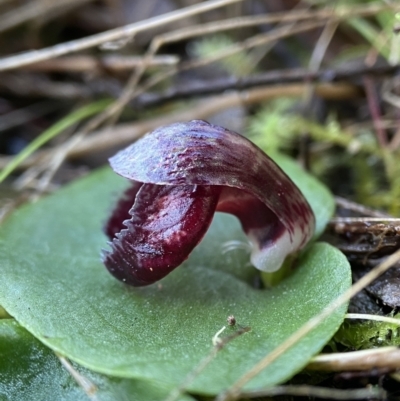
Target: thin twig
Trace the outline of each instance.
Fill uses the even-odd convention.
[[[349,200],[341,197],[336,196],[335,199],[336,205],[342,208],[356,212],[364,215],[370,217],[374,217],[382,219],[383,218],[388,218],[393,217],[388,214],[368,207]]]
[[[361,222],[370,223],[376,222],[377,223],[393,223],[399,225],[400,221],[400,218],[397,218],[389,216],[388,217],[384,216],[382,217],[337,217],[330,219],[330,223],[334,224],[347,223],[357,223]]]
[[[106,56],[98,58],[94,56],[84,55],[74,55],[60,58],[47,60],[42,62],[23,66],[20,68],[23,69],[32,71],[59,72],[76,72],[81,73],[89,71],[90,73],[106,71],[119,72],[133,69],[144,63],[144,58],[140,56],[126,56],[118,55]],[[161,55],[152,58],[149,62],[149,66],[154,67],[158,67],[176,65],[179,61],[179,57],[172,55]]]
[[[179,121],[186,121],[194,119],[205,119],[221,111],[241,105],[249,105],[282,96],[295,97],[302,96],[305,87],[303,83],[299,85],[290,85],[271,87],[261,87],[247,91],[229,93],[203,100],[184,110],[159,117],[151,118],[132,123],[126,123],[120,124],[112,128],[111,135],[109,129],[96,131],[90,135],[68,152],[67,157],[74,158],[81,157],[94,152],[121,147],[136,140],[147,132],[151,131],[160,126],[169,124]],[[353,86],[336,84],[320,84],[316,89],[319,96],[328,99],[340,99],[351,98],[356,95],[357,91]],[[40,162],[43,157],[47,157],[50,153],[57,152],[58,147],[44,150],[40,150],[30,157],[22,161],[17,168],[26,168]],[[14,156],[5,156],[0,158],[0,170],[8,164],[14,159]]]
[[[322,354],[314,357],[306,367],[309,370],[336,371],[366,371],[378,368],[386,368],[392,370],[400,368],[400,349],[394,346],[384,347],[376,349],[372,349],[349,352],[344,352],[328,354]]]
[[[186,62],[181,65],[178,70],[175,68],[165,72],[156,75],[143,84],[141,88],[135,92],[135,97],[137,97],[153,86],[174,75],[178,72],[186,71],[195,68],[201,67],[233,55],[239,52],[270,43],[288,36],[294,34],[314,29],[324,25],[326,21],[311,21],[294,27],[289,33],[284,26],[271,31],[266,34],[262,34],[256,35],[239,43],[230,46],[217,54],[198,60]],[[157,50],[159,45],[155,45]]]
[[[2,15],[0,19],[0,34],[21,24],[39,17],[45,16],[47,19],[50,15],[54,15],[54,11],[66,11],[64,10],[82,6],[84,4],[94,0],[60,0],[56,1],[40,0],[35,0],[26,3]]]
[[[0,59],[0,71],[8,70],[50,59],[63,55],[76,52],[93,47],[99,46],[104,43],[125,39],[130,39],[138,33],[161,25],[170,23],[182,17],[182,13],[191,13],[193,8],[198,6],[187,7],[187,8],[114,29],[84,38],[60,44],[39,50],[25,52],[17,55],[6,57]],[[211,26],[204,24],[202,26],[186,28],[186,31],[175,31],[169,36],[164,36],[164,43],[170,40],[173,41],[183,37],[188,38],[224,30],[242,28],[246,26],[259,25],[265,23],[306,19],[316,19],[325,18],[327,13],[326,10],[319,10],[315,12],[300,12],[295,15],[285,13],[256,17],[243,17],[239,19],[233,19],[225,21],[218,21]],[[337,8],[337,15],[346,18],[356,15],[363,16],[373,15],[383,10],[390,9],[394,11],[399,11],[399,5],[375,3],[368,6],[364,5],[357,7],[347,8]],[[242,0],[222,0],[213,2],[207,2],[203,4],[203,10],[207,11],[219,7],[233,3]]]
[[[151,127],[139,136],[158,126],[178,121],[185,121],[193,119],[206,118],[223,110],[241,105],[249,105],[282,96],[293,97],[297,97],[302,96],[305,86],[304,85],[287,85],[272,87],[260,87],[247,91],[226,94],[203,101],[192,109],[158,118],[153,118],[149,120]],[[101,131],[101,136],[92,135],[87,139],[86,143],[72,151],[76,156],[80,156],[82,152],[86,154],[95,149],[105,149],[126,144],[138,138],[135,133],[124,130],[125,136],[120,130],[119,135],[114,135],[110,136],[110,132],[107,128],[106,130]],[[351,85],[340,85],[320,84],[316,90],[318,95],[327,99],[340,99],[353,98],[359,92]],[[159,121],[158,125],[154,124]]]
[[[7,57],[0,59],[0,71],[10,70],[25,65],[45,60],[67,54],[102,45],[102,44],[119,40],[131,40],[137,33],[149,30],[164,25],[172,23],[183,18],[187,18],[200,12],[205,12],[243,0],[215,0],[213,1],[208,1],[144,20],[120,27],[81,39],[75,40],[39,50],[25,52],[21,54]]]
[[[400,260],[400,249],[391,255],[383,262],[370,271],[357,282],[353,286],[332,302],[317,315],[311,319],[276,348],[259,362],[255,365],[232,385],[226,392],[219,395],[217,401],[232,401],[237,399],[243,386],[260,373],[268,366],[308,334],[332,314],[331,313],[347,302],[356,294],[368,285],[392,266]],[[400,350],[398,350],[397,358],[400,357]],[[400,366],[398,359],[396,359],[397,366]],[[394,347],[395,351],[398,349]]]
[[[314,398],[325,398],[335,400],[362,400],[374,398],[375,399],[386,399],[386,391],[380,388],[373,387],[362,389],[340,389],[303,385],[288,385],[286,386],[278,386],[270,388],[253,391],[246,391],[241,393],[241,398],[270,397],[285,395],[300,396]]]
[[[393,318],[385,316],[374,315],[368,314],[348,313],[344,318],[348,319],[371,320],[381,322],[398,325],[400,328],[400,319]]]
[[[229,90],[239,90],[246,89],[263,85],[275,85],[299,82],[337,82],[357,79],[362,75],[368,73],[378,76],[389,76],[394,75],[400,71],[400,65],[385,65],[369,67],[364,65],[357,67],[333,68],[321,69],[315,72],[311,71],[307,68],[299,68],[279,70],[274,70],[246,77],[227,77],[191,83],[185,83],[185,86],[177,86],[160,93],[145,93],[137,98],[133,103],[135,107],[146,108],[162,104],[167,101],[183,99],[219,93]]]
[[[310,58],[309,65],[309,69],[314,72],[319,70],[328,47],[338,26],[338,21],[329,21],[329,19],[323,30],[315,46]],[[334,10],[332,10],[332,14],[334,15]]]
[[[224,31],[242,29],[248,27],[274,23],[284,23],[295,22],[305,20],[319,20],[333,17],[331,8],[319,10],[307,10],[309,9],[299,10],[297,8],[295,13],[285,11],[276,13],[256,16],[240,17],[197,25],[184,28],[163,34],[158,36],[158,40],[164,44],[172,43],[197,37]],[[343,18],[350,18],[356,16],[365,17],[376,14],[387,9],[399,9],[395,4],[383,4],[378,2],[372,4],[348,7],[344,6],[337,7],[335,11],[337,16]]]
[[[233,55],[237,53],[273,42],[283,38],[318,28],[326,24],[326,20],[310,21],[306,21],[295,26],[289,31],[287,30],[285,25],[272,30],[268,32],[255,35],[241,42],[233,44],[225,49],[221,50],[217,53],[199,60],[190,61],[181,66],[180,71],[184,70],[201,67]],[[342,17],[335,17],[339,21]]]
[[[328,47],[339,25],[339,21],[335,20],[334,22],[330,17],[323,29],[321,34],[319,37],[311,55],[309,62],[309,68],[310,72],[317,72],[319,71],[324,57]],[[304,97],[304,101],[305,109],[309,109],[313,98],[315,85],[313,85],[309,80],[309,85]],[[332,8],[331,11],[332,17],[336,9]]]
[[[312,52],[309,62],[309,71],[315,72],[319,70],[328,47],[339,25],[339,20],[332,20],[336,9],[331,7],[331,16],[323,28],[321,33]],[[301,133],[299,144],[299,158],[302,166],[308,170],[310,166],[309,136],[309,132],[306,130]],[[315,96],[315,82],[308,81],[308,85],[302,100],[302,107],[306,115],[310,114],[312,107],[312,103]]]

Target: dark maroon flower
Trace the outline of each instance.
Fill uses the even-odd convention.
[[[257,147],[244,137],[227,129],[198,120],[174,124],[157,129],[118,153],[110,159],[111,166],[116,173],[132,181],[132,185],[117,204],[105,228],[106,233],[110,239],[111,251],[103,251],[103,261],[110,272],[119,279],[134,286],[149,285],[164,277],[185,260],[207,231],[215,211],[230,213],[238,217],[252,245],[251,262],[260,270],[271,272],[279,269],[287,255],[295,253],[304,246],[313,235],[315,220],[311,208],[297,187],[277,165]]]

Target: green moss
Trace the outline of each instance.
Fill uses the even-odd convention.
[[[334,337],[335,341],[342,344],[351,349],[365,349],[383,346],[400,346],[400,319],[398,325],[391,323],[370,320],[353,322],[348,320],[345,320]]]

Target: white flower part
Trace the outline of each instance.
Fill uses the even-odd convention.
[[[285,230],[281,237],[267,246],[262,247],[260,243],[254,237],[251,233],[247,234],[253,246],[251,253],[251,264],[259,270],[271,273],[279,270],[288,255],[298,250],[299,245],[295,238],[301,238],[301,236],[296,236],[292,242],[291,240],[289,232]]]

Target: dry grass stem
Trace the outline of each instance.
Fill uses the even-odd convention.
[[[309,69],[314,72],[319,70],[328,47],[335,33],[339,23],[337,20],[332,20],[332,16],[327,22],[327,23],[324,27],[322,32],[318,39],[316,44],[311,55],[309,63]],[[330,14],[334,15],[335,11],[333,8]]]
[[[206,99],[196,103],[191,107],[187,105],[185,110],[158,117],[146,119],[132,123],[124,123],[113,127],[111,136],[110,129],[99,130],[94,132],[79,143],[72,149],[68,151],[67,156],[71,158],[81,157],[94,152],[121,147],[134,141],[146,133],[160,126],[179,121],[188,121],[194,119],[205,119],[219,112],[236,106],[253,104],[282,96],[299,97],[303,95],[305,88],[305,84],[296,84],[271,87],[267,86],[240,92],[234,92]],[[327,99],[341,99],[354,97],[358,91],[354,86],[345,84],[319,84],[316,89],[318,95]],[[18,168],[27,168],[41,162],[42,158],[59,151],[59,147],[39,151],[21,163]],[[0,168],[4,168],[14,157],[9,156],[0,158]]]
[[[118,55],[106,56],[99,58],[87,55],[75,55],[60,58],[47,60],[42,62],[20,67],[23,69],[34,71],[49,72],[92,72],[90,73],[97,72],[99,73],[105,70],[115,72],[119,72],[129,70],[136,68],[144,63],[144,57],[138,56],[126,56]],[[179,62],[179,58],[177,56],[169,55],[162,55],[154,57],[148,61],[148,67],[159,67],[175,65]]]
[[[112,42],[122,40],[131,40],[137,33],[152,29],[160,26],[172,23],[185,18],[238,2],[243,0],[213,0],[191,6],[135,23],[130,24],[81,39],[75,40],[39,50],[25,52],[21,54],[7,57],[0,59],[0,71],[10,70],[25,65],[54,58],[60,56],[99,46],[108,42]]]
[[[57,15],[73,8],[77,7],[94,0],[58,0],[53,2],[48,0],[33,0],[35,1],[30,1],[0,16],[0,32],[6,31],[31,20],[38,19],[43,20],[44,17],[48,21],[51,17],[53,18]]]
[[[158,38],[162,43],[170,43],[220,32],[239,29],[273,23],[281,23],[296,22],[304,20],[329,19],[332,17],[332,10],[330,6],[326,9],[316,10],[300,9],[296,9],[296,12],[284,12],[257,16],[241,17],[225,20],[207,23],[184,28],[160,35]],[[373,4],[348,7],[344,6],[336,8],[335,12],[337,16],[344,19],[356,16],[364,17],[374,15],[382,11],[390,9],[396,9],[400,8],[393,4],[383,4],[379,2]]]
[[[400,349],[394,346],[389,347],[384,347],[376,349],[372,349],[349,352],[345,352],[329,354],[322,354],[312,359],[312,361],[307,365],[306,369],[313,370],[318,370],[335,372],[346,371],[366,371],[381,368],[386,368],[390,370],[400,369]]]
[[[335,197],[335,201],[337,206],[368,216],[382,219],[383,218],[388,218],[393,217],[386,213],[376,210],[349,200],[341,197]]]
[[[183,99],[191,98],[219,93],[230,90],[240,90],[269,85],[289,84],[297,82],[301,83],[308,82],[342,82],[340,83],[356,81],[359,76],[370,73],[380,77],[396,74],[400,70],[399,66],[387,66],[381,66],[367,67],[363,66],[340,68],[333,68],[321,69],[315,72],[311,72],[308,68],[297,68],[281,70],[272,70],[265,72],[243,77],[236,77],[230,76],[179,85],[170,88],[161,92],[147,92],[134,101],[132,105],[142,108],[146,108],[162,104],[169,101]],[[368,129],[373,125],[369,122],[348,125],[348,129],[354,132],[364,129]],[[394,119],[383,120],[385,129],[397,128],[398,124]],[[363,92],[359,89],[357,94],[354,90],[354,96],[361,97]]]
[[[400,328],[400,319],[393,318],[384,316],[367,314],[349,313],[344,318],[348,319],[369,320],[388,323],[391,324],[395,324],[399,326]]]
[[[262,16],[242,17],[203,24],[189,28],[185,28],[160,35],[153,39],[149,48],[149,55],[154,55],[162,46],[197,37],[228,30],[248,27],[265,23],[271,23],[270,19],[278,23],[275,29],[280,28],[289,35],[298,20],[297,18],[299,13],[305,15],[307,14],[309,7],[301,2],[289,12],[275,14]],[[266,44],[263,52],[257,57],[260,59],[276,44],[277,40],[272,40]],[[302,7],[305,9],[300,9]]]
[[[328,47],[339,25],[339,21],[335,20],[334,21],[331,16],[323,29],[321,34],[319,37],[311,55],[309,63],[309,70],[315,73],[320,69],[322,62]],[[310,106],[315,90],[315,83],[309,82],[308,87],[305,93],[304,99],[304,103]],[[331,9],[331,15],[334,15],[334,8]]]
[[[400,222],[400,218],[396,218],[388,216],[385,216],[381,217],[339,217],[333,218],[331,219],[331,223],[336,224],[344,223],[363,222],[368,223],[377,222],[381,222],[399,224]]]
[[[266,33],[255,35],[243,41],[230,46],[214,55],[197,60],[188,62],[181,67],[181,70],[184,70],[193,68],[202,67],[213,62],[215,62],[227,57],[234,55],[239,52],[247,50],[273,42],[277,41],[286,37],[312,30],[320,27],[326,25],[326,20],[321,21],[308,21],[297,25],[288,30],[285,25],[272,30]]]
[[[331,400],[362,400],[374,398],[375,399],[384,399],[386,396],[386,391],[379,388],[372,387],[363,389],[338,389],[304,385],[290,385],[286,386],[278,386],[263,390],[244,392],[240,396],[244,398],[273,397],[285,395],[288,396],[297,396],[315,398],[325,398]]]

